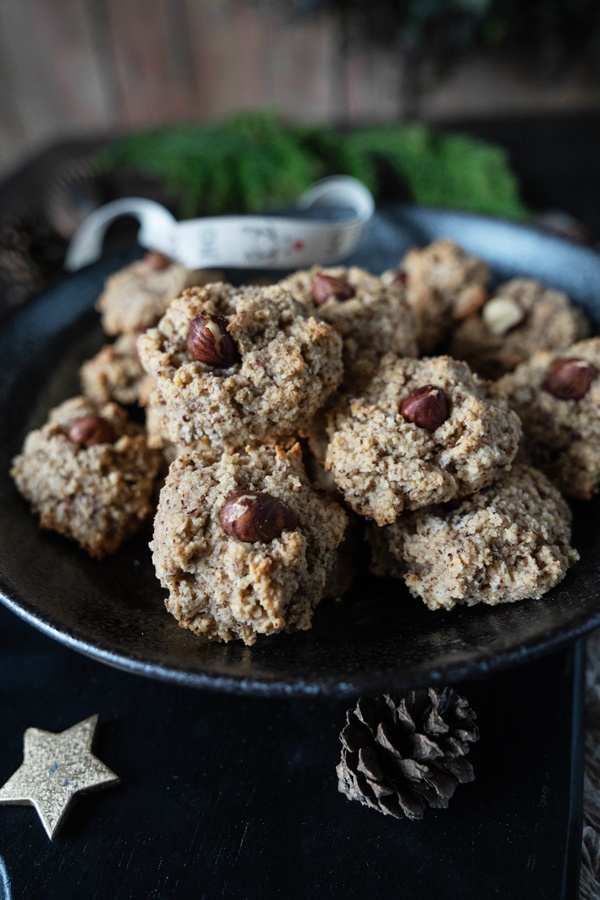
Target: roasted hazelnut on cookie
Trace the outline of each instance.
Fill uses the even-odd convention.
[[[207,314],[200,314],[191,321],[187,341],[188,352],[193,359],[211,366],[219,368],[228,368],[241,359],[234,341],[228,331],[228,321],[226,317]]]
[[[487,385],[471,372],[466,364],[447,357],[428,358],[419,360],[403,359],[390,355],[385,357],[366,391],[330,417],[328,428],[330,436],[325,462],[345,500],[354,511],[382,525],[392,523],[404,509],[413,509],[467,495],[493,482],[509,467],[516,453],[521,430],[518,418],[508,407],[505,400],[492,397]]]
[[[219,514],[221,525],[227,533],[241,541],[249,543],[259,542],[267,543],[281,536],[282,532],[295,530],[297,523],[297,517],[293,510],[283,501],[265,492],[245,491],[236,491],[229,495]]]
[[[149,406],[155,422],[160,422],[165,441],[191,446],[200,441],[220,449],[238,449],[249,443],[280,442],[306,433],[316,413],[328,400],[340,383],[342,376],[342,340],[332,327],[314,316],[279,286],[253,286],[238,288],[219,282],[202,288],[190,289],[174,300],[158,325],[141,336],[138,343],[141,361],[147,373],[156,380]]]
[[[297,301],[335,329],[342,336],[344,371],[343,390],[360,391],[372,377],[383,355],[388,352],[414,357],[417,351],[414,316],[407,304],[402,285],[384,282],[381,278],[357,267],[346,268],[339,266],[324,269],[320,267],[299,271],[284,279],[280,285],[290,292]]]
[[[442,389],[433,385],[426,385],[416,389],[407,397],[403,400],[400,409],[402,415],[406,420],[415,424],[431,433],[435,431],[449,418],[449,408],[445,393]]]
[[[75,541],[93,557],[100,558],[115,552],[126,539],[140,529],[151,513],[155,482],[162,463],[161,454],[148,447],[144,428],[129,421],[124,410],[114,403],[99,405],[84,397],[74,397],[52,410],[45,426],[29,433],[21,453],[13,461],[11,473],[20,492],[39,517],[41,528],[52,530]]]
[[[297,444],[287,451],[279,447],[249,447],[239,453],[225,454],[209,466],[197,452],[182,455],[172,464],[159,500],[152,549],[158,577],[169,592],[167,608],[183,626],[208,639],[222,641],[238,639],[252,645],[259,635],[310,629],[314,609],[326,593],[338,559],[338,548],[345,534],[347,518],[339,503],[329,494],[312,489],[304,470],[300,448]]]
[[[510,405],[519,415],[523,423],[524,447],[531,462],[544,471],[550,479],[566,496],[581,499],[590,499],[600,486],[600,338],[593,338],[573,345],[560,352],[541,351],[498,381],[494,391],[507,398]]]

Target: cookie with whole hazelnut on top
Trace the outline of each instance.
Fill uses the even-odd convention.
[[[357,391],[367,384],[385,353],[392,352],[400,356],[415,357],[417,349],[414,317],[406,301],[403,285],[383,282],[381,278],[357,267],[314,267],[309,270],[300,270],[286,278],[279,284],[318,317],[331,325],[343,338],[344,381],[343,388]]]
[[[327,402],[342,380],[342,341],[337,332],[328,324],[315,318],[286,291],[278,286],[236,288],[228,284],[219,283],[190,289],[174,300],[156,328],[149,330],[139,338],[138,347],[143,367],[155,380],[155,388],[150,398],[150,410],[156,410],[155,422],[163,431],[162,438],[175,444],[195,445],[198,441],[215,448],[237,449],[247,444],[283,442],[307,431],[316,413]]]
[[[524,437],[523,446],[528,459],[543,471],[565,496],[585,500],[591,499],[600,487],[600,338],[592,338],[577,343],[558,352],[540,351],[498,381],[494,388],[498,395],[504,396],[522,420]]]
[[[362,396],[352,399],[347,407],[331,415],[328,427],[330,439],[325,458],[325,465],[349,506],[360,515],[373,519],[377,525],[389,525],[405,510],[415,509],[470,494],[490,484],[509,468],[516,453],[521,432],[519,419],[503,398],[492,396],[486,383],[473,374],[465,363],[446,357],[425,358],[420,360],[400,359],[390,354],[384,358],[368,389]]]
[[[487,297],[486,285],[489,278],[489,269],[485,262],[469,254],[461,247],[449,240],[437,240],[423,249],[413,248],[408,250],[397,269],[386,272],[382,275],[383,282],[401,285],[404,289],[407,302],[415,317],[417,341],[422,354],[430,355],[440,348],[448,338],[455,323],[475,314],[484,303]]]
[[[220,279],[220,271],[202,269],[194,270],[186,268],[162,253],[150,251],[141,259],[134,262],[110,276],[105,283],[104,290],[97,302],[96,307],[101,314],[102,326],[106,333],[114,336],[124,333],[138,332],[156,324],[172,300],[188,287],[205,284]]]
[[[158,578],[170,594],[165,604],[180,625],[209,640],[226,641],[241,639],[250,646],[261,635],[310,629],[315,607],[327,593],[336,564],[338,548],[344,537],[347,517],[340,505],[329,493],[313,490],[304,470],[300,448],[297,444],[287,451],[280,447],[248,447],[239,453],[225,454],[208,466],[203,456],[192,451],[177,458],[171,465],[159,502],[151,548]]]
[[[140,529],[151,513],[155,482],[163,462],[160,452],[148,448],[144,429],[128,420],[126,413],[116,404],[97,405],[85,397],[76,397],[62,403],[52,411],[46,424],[28,434],[22,451],[13,461],[11,474],[19,491],[39,517],[40,527],[55,531],[75,541],[93,557],[101,558],[116,551],[125,540]]]
[[[565,293],[545,286],[533,279],[517,278],[499,286],[477,315],[467,318],[458,325],[453,335],[449,350],[453,357],[466,360],[474,371],[486,378],[495,379],[512,370],[539,350],[558,351],[589,335],[589,325],[584,313],[573,305]]]
[[[147,328],[156,324],[173,298],[188,286],[202,284],[220,277],[220,273],[212,270],[189,270],[162,253],[151,251],[142,258],[110,276],[96,305],[102,316],[102,325],[105,332],[117,338],[114,342],[107,344],[90,360],[83,364],[80,375],[83,392],[96,402],[105,403],[112,400],[123,404],[145,403],[149,392],[149,382],[141,366],[137,352],[137,339]]]

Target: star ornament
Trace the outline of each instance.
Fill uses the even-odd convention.
[[[34,806],[50,839],[54,837],[63,822],[69,808],[77,795],[117,784],[120,779],[92,753],[92,745],[99,715],[95,715],[58,734],[31,727],[24,733],[24,759],[20,767],[0,789],[0,804]]]

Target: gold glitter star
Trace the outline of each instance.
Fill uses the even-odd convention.
[[[0,789],[0,804],[23,805],[33,805],[41,819],[48,836],[52,839],[60,827],[71,804],[76,795],[118,783],[120,779],[91,752],[94,735],[99,715],[95,715],[58,734],[34,728],[28,728],[24,735],[24,760],[19,768]]]

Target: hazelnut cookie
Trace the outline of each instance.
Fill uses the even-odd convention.
[[[152,380],[145,372],[140,362],[137,351],[137,340],[140,334],[127,332],[120,335],[114,343],[105,345],[94,357],[83,364],[80,370],[80,379],[83,393],[97,403],[106,403],[112,400],[125,405],[144,404],[147,400],[152,387]]]
[[[303,468],[300,448],[296,443],[288,452],[279,447],[261,447],[223,456],[210,466],[194,451],[173,461],[160,497],[151,549],[159,581],[170,593],[165,605],[183,627],[212,640],[227,641],[239,638],[251,646],[259,635],[310,629],[314,609],[324,595],[337,560],[337,551],[345,532],[346,516],[340,505],[327,494],[312,490]]]
[[[115,404],[98,405],[83,397],[75,397],[63,403],[52,411],[46,424],[28,434],[22,453],[13,460],[11,473],[19,491],[39,516],[41,528],[55,531],[74,540],[93,557],[100,558],[115,552],[124,540],[138,531],[152,511],[153,488],[162,463],[161,454],[147,447],[144,429],[128,421],[125,412]]]
[[[332,416],[329,424],[330,440],[324,462],[350,507],[361,515],[373,518],[378,525],[390,524],[405,509],[414,509],[468,494],[493,482],[509,467],[516,453],[521,430],[518,416],[509,409],[505,400],[491,396],[487,384],[471,373],[466,363],[443,357],[410,360],[387,355],[364,396],[352,399],[346,408]]]
[[[381,279],[358,267],[340,267],[324,268],[316,266],[311,269],[298,271],[282,281],[280,285],[314,315],[333,326],[343,339],[344,389],[358,390],[370,379],[384,354],[391,351],[399,356],[416,357],[417,349],[414,317],[406,302],[402,286],[397,284],[384,284]]]
[[[340,383],[342,376],[342,340],[331,326],[313,317],[280,286],[234,288],[230,285],[219,283],[187,290],[173,302],[156,328],[149,330],[139,338],[138,347],[143,367],[155,380],[156,386],[150,398],[150,406],[155,409],[164,429],[164,438],[176,444],[192,444],[197,441],[206,442],[215,448],[236,449],[251,443],[276,443],[306,431],[318,409],[323,406]]]
[[[452,339],[449,350],[453,357],[466,360],[474,371],[484,377],[495,379],[512,370],[538,350],[560,350],[589,335],[589,326],[584,313],[572,305],[567,295],[560,291],[546,287],[534,279],[518,278],[499,286],[477,315],[466,319],[458,325]]]
[[[172,300],[187,287],[204,284],[220,279],[221,273],[215,270],[191,270],[175,262],[163,254],[153,251],[109,277],[96,306],[101,315],[103,329],[109,336],[147,328],[156,324]]]
[[[421,509],[400,518],[393,524],[381,529],[371,527],[369,537],[373,552],[372,570],[379,575],[403,576],[411,593],[422,599],[429,609],[450,609],[459,604],[470,606],[481,603],[493,606],[528,598],[539,598],[560,581],[579,555],[571,546],[571,511],[558,491],[540,471],[518,464],[494,484],[462,501]]]
[[[567,497],[589,500],[600,486],[600,338],[593,338],[572,345],[558,353],[540,351],[497,382],[495,389],[499,395],[506,396],[511,407],[517,412],[523,423],[524,449],[531,462],[543,470],[550,479]]]
[[[485,262],[469,254],[462,248],[450,240],[438,240],[423,249],[410,248],[400,263],[399,269],[386,272],[382,277],[385,282],[404,285],[407,301],[415,316],[418,343],[422,354],[431,354],[449,337],[454,322],[474,314],[483,304],[487,298],[486,284],[489,278],[489,269]]]

